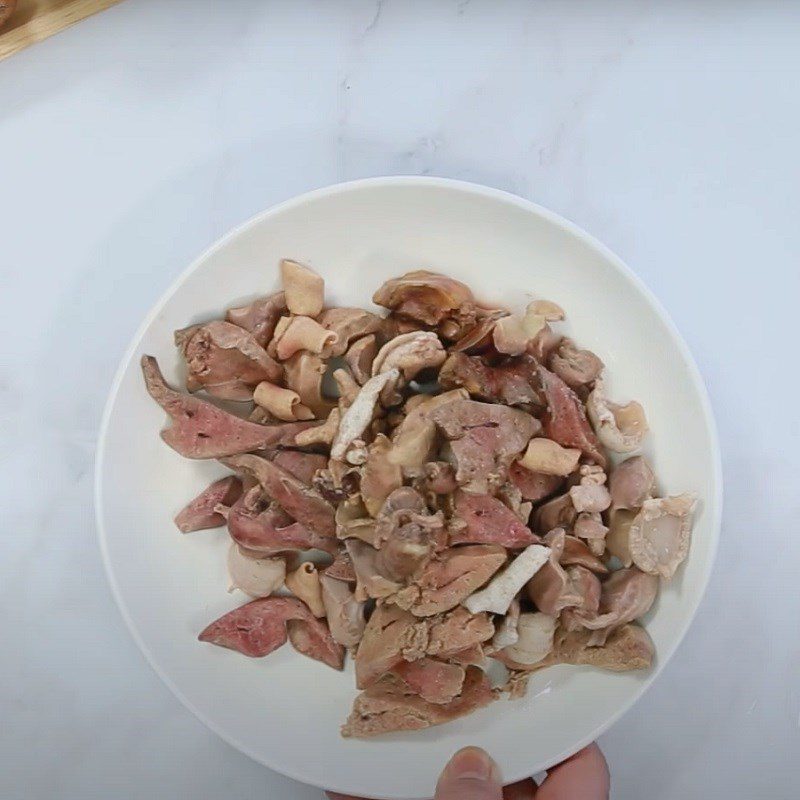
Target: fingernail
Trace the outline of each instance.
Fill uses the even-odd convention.
[[[447,772],[451,778],[490,782],[499,782],[499,769],[493,760],[484,750],[474,747],[467,747],[456,753],[448,765]]]
[[[486,752],[478,748],[468,747],[456,753],[448,766],[448,771],[453,777],[466,778],[486,781],[491,777],[493,762]]]

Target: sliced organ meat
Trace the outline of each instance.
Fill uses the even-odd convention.
[[[430,417],[447,438],[456,466],[456,479],[465,489],[478,493],[486,493],[490,485],[502,483],[502,478],[512,460],[525,448],[530,438],[540,430],[540,423],[532,416],[518,409],[468,400],[456,400],[433,410]]]
[[[454,513],[457,520],[465,524],[461,527],[455,527],[450,538],[451,544],[494,544],[513,549],[522,548],[539,541],[539,537],[532,533],[528,527],[522,523],[515,513],[497,498],[484,494],[474,494],[458,490],[455,495]]]
[[[479,666],[484,663],[486,656],[486,652],[481,644],[475,644],[451,654],[447,658],[450,663],[458,664],[465,667],[470,665]]]
[[[259,481],[267,495],[278,503],[292,517],[309,529],[322,536],[335,537],[336,531],[333,507],[314,489],[298,480],[295,476],[271,461],[251,454],[245,454],[222,459],[224,463],[232,469],[253,477]]]
[[[418,269],[386,282],[373,295],[373,302],[390,309],[396,313],[429,325],[437,325],[453,311],[463,311],[464,306],[471,307],[474,299],[471,291],[465,284],[441,274]]]
[[[646,500],[653,496],[655,485],[655,475],[650,465],[643,456],[634,456],[623,461],[612,470],[608,480],[608,486],[611,497],[612,510],[640,508]]]
[[[603,646],[590,646],[592,632],[585,629],[570,631],[560,628],[556,630],[551,653],[543,660],[531,665],[511,664],[512,668],[522,670],[537,670],[558,664],[586,665],[617,672],[650,668],[655,654],[654,645],[645,629],[635,624],[627,624],[612,632]]]
[[[242,495],[242,482],[235,476],[226,476],[212,483],[188,504],[175,518],[175,524],[181,532],[186,533],[206,529],[220,527],[225,524],[225,516],[215,511],[218,505],[230,507]]]
[[[250,332],[256,341],[262,348],[266,348],[272,337],[277,323],[287,310],[284,292],[279,292],[271,295],[259,298],[247,305],[228,309],[226,316],[226,320]]]
[[[227,523],[230,536],[238,544],[245,548],[267,554],[275,554],[292,550],[320,549],[333,554],[337,553],[338,543],[335,538],[324,536],[306,527],[292,518],[277,504],[271,501],[260,486],[256,486],[242,495],[227,512]]]
[[[403,662],[394,669],[393,674],[400,678],[406,686],[410,694],[418,695],[424,700],[430,703],[441,704],[449,703],[461,692],[466,674],[464,667],[426,657],[417,661],[409,662]]]
[[[277,466],[289,473],[306,485],[310,486],[315,475],[319,471],[327,468],[328,458],[322,454],[308,453],[292,450],[283,450],[270,455],[270,460]]]
[[[368,448],[367,459],[361,474],[360,490],[363,502],[370,515],[374,517],[378,515],[386,499],[394,491],[402,486],[403,482],[401,467],[391,461],[389,457],[392,446],[386,436],[379,434]]]
[[[318,317],[318,322],[324,327],[338,335],[331,351],[331,356],[338,357],[344,355],[352,343],[368,335],[374,334],[380,329],[381,319],[376,315],[363,309],[343,307],[325,309]]]
[[[596,556],[592,552],[585,542],[574,536],[567,535],[565,538],[564,548],[559,562],[564,566],[580,566],[590,570],[595,573],[600,574],[608,574],[608,569],[604,563]]]
[[[588,458],[603,467],[606,463],[606,458],[602,451],[600,443],[589,422],[580,399],[561,378],[543,367],[539,367],[539,374],[547,405],[543,421],[545,436],[567,448],[577,448]]]
[[[506,549],[498,545],[466,545],[445,550],[435,556],[427,565],[418,579],[392,598],[398,605],[411,611],[415,616],[426,617],[450,610],[484,584],[506,561]]]
[[[204,629],[199,636],[199,640],[232,649],[251,657],[264,657],[284,644],[288,636],[296,650],[311,658],[321,661],[338,670],[343,669],[344,649],[334,641],[325,623],[316,619],[302,602],[294,598],[282,597],[269,597],[253,601],[224,615]]]
[[[330,630],[333,637],[338,643],[346,647],[353,647],[360,642],[366,625],[365,614],[365,603],[356,599],[347,582],[335,579],[324,573],[319,577],[322,591],[322,598]]]
[[[543,407],[543,398],[537,387],[537,362],[531,356],[521,356],[499,366],[488,366],[479,356],[469,356],[460,352],[452,352],[439,371],[439,382],[446,389],[463,388],[474,398],[484,401],[537,408]]]
[[[349,555],[346,550],[340,547],[338,551],[335,555],[332,563],[323,570],[324,574],[334,579],[351,583],[356,583],[357,577],[352,562]]]
[[[187,365],[187,388],[192,391],[202,388],[211,394],[221,398],[233,400],[248,400],[252,398],[254,386],[263,381],[278,381],[282,376],[282,367],[271,358],[251,333],[235,324],[221,320],[215,320],[176,333],[176,342],[180,347]]]
[[[544,503],[536,509],[533,515],[533,528],[537,533],[545,534],[557,528],[571,529],[577,517],[577,512],[573,504],[570,494],[566,493],[555,497]]]
[[[478,667],[468,667],[461,694],[448,703],[440,704],[428,702],[418,696],[399,693],[395,690],[378,687],[366,691],[357,697],[351,714],[342,729],[342,736],[363,738],[387,733],[422,729],[449,722],[459,717],[469,714],[493,701],[495,697],[487,676]]]
[[[466,399],[465,391],[456,389],[436,396],[419,396],[412,408],[410,402],[406,407],[406,415],[395,430],[392,441],[392,446],[389,456],[390,461],[398,466],[411,468],[421,467],[433,457],[436,443],[436,426],[430,417],[435,410],[456,400]]]
[[[249,422],[225,411],[204,400],[177,392],[167,385],[155,359],[150,356],[143,356],[141,363],[145,381],[148,392],[172,419],[173,426],[161,432],[162,439],[182,456],[195,459],[220,458],[255,450],[293,445],[295,435],[309,427],[312,423],[300,422],[269,426],[264,426]]]
[[[428,641],[427,625],[406,611],[392,605],[378,605],[366,625],[355,659],[355,668],[357,688],[366,688],[397,666],[405,659],[421,658],[425,653]]]
[[[469,651],[479,647],[494,636],[494,625],[486,613],[472,614],[460,606],[444,614],[427,620],[428,626],[427,654],[443,659],[462,657]]]
[[[604,364],[595,354],[588,350],[579,349],[571,339],[563,338],[550,357],[549,365],[552,372],[562,379],[572,390],[579,390],[591,385],[601,374],[604,368]]]
[[[537,503],[553,495],[563,485],[563,479],[559,476],[530,471],[515,461],[510,466],[508,472],[508,478],[521,492],[523,500]]]

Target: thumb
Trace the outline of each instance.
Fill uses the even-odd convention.
[[[486,752],[476,747],[468,747],[457,752],[446,766],[438,782],[434,800],[502,800],[502,786],[499,768]]]

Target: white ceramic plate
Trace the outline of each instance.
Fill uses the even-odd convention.
[[[96,501],[100,541],[113,590],[131,632],[156,671],[186,706],[226,741],[270,768],[306,783],[371,798],[429,797],[440,769],[455,750],[472,743],[492,752],[509,782],[533,774],[567,757],[599,735],[641,696],[679,644],[703,595],[714,558],[721,511],[721,472],[717,438],[706,392],[688,350],[662,308],[639,280],[606,248],[565,220],[520,198],[488,188],[434,178],[381,178],[336,186],[307,194],[264,212],[224,237],[187,269],[148,315],[121,363],[105,412],[97,458]],[[642,401],[653,429],[646,450],[655,465],[662,492],[695,491],[700,499],[689,560],[661,594],[646,623],[657,649],[657,665],[647,673],[611,674],[586,668],[558,667],[534,674],[525,700],[498,702],[462,720],[430,730],[364,741],[341,739],[338,731],[356,694],[351,664],[342,675],[286,647],[262,660],[196,642],[197,633],[211,620],[246,601],[244,596],[226,594],[225,530],[180,535],[171,521],[177,509],[223,470],[218,464],[183,460],[158,438],[165,416],[144,390],[138,360],[143,352],[157,356],[168,380],[177,379],[178,357],[172,342],[172,330],[220,315],[224,308],[277,289],[277,264],[283,256],[311,264],[326,278],[328,303],[369,307],[371,295],[384,279],[422,267],[451,274],[469,284],[481,300],[519,309],[534,295],[558,301],[567,311],[570,333],[605,360],[613,397]]]

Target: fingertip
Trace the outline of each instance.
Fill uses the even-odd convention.
[[[499,767],[486,751],[478,747],[468,746],[456,752],[445,767],[443,774],[464,779],[471,779],[489,782],[500,782],[500,776]]]
[[[530,778],[508,785],[503,788],[503,800],[533,800],[536,796],[538,786],[533,779]]]
[[[610,776],[607,763],[603,754],[598,745],[594,743],[579,751],[571,757],[549,770],[547,777],[540,787],[536,796],[537,800],[556,800],[563,797],[579,797],[588,800],[607,800],[610,788]]]
[[[502,800],[501,774],[498,765],[483,749],[475,747],[466,747],[456,753],[445,767],[437,784],[436,796],[437,800]]]

